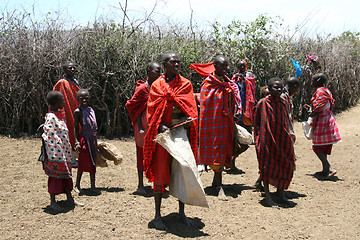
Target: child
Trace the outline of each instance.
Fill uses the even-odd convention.
[[[45,173],[49,176],[48,181],[48,191],[50,194],[50,208],[59,211],[63,210],[57,203],[55,199],[56,194],[66,193],[67,201],[71,204],[81,206],[85,205],[74,200],[71,194],[73,187],[72,175],[71,168],[72,170],[71,159],[71,146],[69,140],[67,127],[64,121],[63,113],[58,110],[64,108],[64,98],[61,92],[57,91],[50,91],[47,95],[47,102],[51,111],[45,115],[45,123],[43,128],[44,132],[42,135],[45,145],[46,155],[45,153],[44,169]]]
[[[309,115],[313,117],[313,123],[314,133],[312,141],[313,143],[313,150],[321,161],[322,162],[323,170],[314,174],[320,175],[327,178],[331,177],[337,173],[336,170],[331,167],[327,159],[327,155],[331,154],[332,145],[336,143],[341,141],[341,139],[337,125],[336,120],[333,115],[332,110],[333,105],[335,101],[332,96],[331,92],[328,88],[324,87],[325,82],[327,81],[327,77],[322,73],[317,73],[312,78],[312,85],[316,90],[311,99],[311,107],[307,104],[303,106],[312,113]]]
[[[131,99],[127,101],[126,105],[132,124],[134,128],[134,134],[136,146],[137,165],[138,179],[138,187],[136,193],[140,195],[145,195],[146,193],[143,182],[143,173],[144,169],[143,162],[143,152],[144,138],[148,130],[148,126],[146,112],[147,104],[149,96],[150,88],[153,82],[160,76],[161,72],[161,65],[156,62],[150,62],[147,66],[147,81],[138,80],[136,85],[135,92]]]
[[[254,129],[255,144],[261,178],[264,184],[265,196],[265,201],[268,206],[278,206],[272,199],[269,190],[269,184],[275,185],[280,198],[280,202],[288,205],[290,203],[285,196],[284,190],[288,188],[292,179],[295,165],[295,158],[294,149],[289,131],[287,105],[286,100],[280,97],[283,92],[283,85],[280,78],[271,78],[268,83],[270,94],[271,95],[260,100],[257,105],[255,110]]]
[[[80,193],[80,183],[83,172],[89,172],[91,185],[90,192],[98,193],[95,187],[96,160],[97,152],[97,125],[95,113],[92,108],[87,105],[89,105],[90,97],[88,90],[84,89],[80,89],[77,94],[77,99],[81,105],[74,111],[75,135],[76,139],[75,146],[75,150],[79,151],[78,166],[77,177],[75,187],[75,192]],[[81,133],[79,127],[81,127]]]
[[[260,91],[260,98],[264,98],[270,95],[270,92],[268,86],[263,86]]]
[[[293,112],[293,104],[292,97],[298,90],[300,86],[300,81],[295,77],[291,77],[286,80],[286,85],[284,88],[284,93],[280,96],[283,98],[287,101],[288,118],[288,122],[290,130],[290,133],[292,137],[293,143],[295,142],[296,138],[293,125],[293,119],[294,121]]]

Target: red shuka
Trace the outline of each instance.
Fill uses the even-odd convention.
[[[255,108],[254,127],[255,146],[259,165],[260,175],[265,183],[265,180],[279,189],[287,189],[289,186],[292,179],[295,165],[295,155],[289,128],[288,121],[287,102],[282,98],[276,98],[269,96],[260,100]]]
[[[171,111],[174,104],[176,104],[187,117],[197,118],[198,114],[192,85],[190,81],[178,74],[175,79],[168,83],[165,80],[165,75],[162,75],[151,85],[150,94],[148,102],[147,112],[149,127],[149,129],[145,137],[144,150],[144,165],[145,175],[149,180],[149,182],[154,181],[153,165],[155,160],[153,158],[157,144],[153,141],[158,133],[160,122],[164,122],[164,112],[171,107]],[[196,160],[197,158],[197,119],[191,123],[189,141]]]
[[[127,101],[126,106],[127,110],[128,110],[132,125],[135,125],[137,117],[143,112],[146,110],[148,98],[149,96],[149,88],[146,83],[146,82],[142,80],[138,80],[136,84],[136,86],[134,94],[131,99]]]
[[[63,94],[65,103],[63,111],[64,111],[65,115],[65,120],[69,133],[69,140],[73,149],[74,149],[75,142],[74,121],[74,112],[79,106],[79,104],[77,98],[77,93],[80,89],[78,85],[74,82],[70,80],[64,79],[60,79],[55,85],[53,88],[53,91],[59,91]]]
[[[210,165],[217,165],[229,167],[231,164],[231,159],[233,151],[234,129],[234,122],[235,98],[233,90],[231,86],[229,78],[225,77],[225,81],[222,81],[215,77],[215,75],[210,75],[202,83],[200,99],[200,134],[199,132],[200,149],[199,164]]]

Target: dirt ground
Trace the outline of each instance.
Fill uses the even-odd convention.
[[[330,180],[317,179],[312,173],[321,170],[321,164],[311,149],[311,143],[303,136],[300,123],[296,123],[295,128],[297,139],[295,146],[297,158],[297,167],[289,191],[296,206],[291,208],[268,208],[263,206],[263,198],[260,193],[251,188],[257,177],[257,161],[254,146],[237,159],[237,166],[243,170],[243,175],[224,174],[223,179],[229,201],[220,203],[210,186],[214,174],[206,171],[201,175],[210,209],[189,206],[185,209],[188,216],[195,221],[196,227],[185,227],[180,221],[177,214],[178,206],[177,200],[171,196],[163,199],[162,213],[169,230],[165,232],[147,228],[147,224],[154,216],[154,204],[151,192],[151,184],[146,183],[148,196],[133,195],[137,185],[135,146],[133,139],[117,140],[109,141],[123,151],[124,159],[121,165],[115,166],[110,162],[108,168],[97,168],[97,186],[101,191],[100,195],[95,196],[86,191],[84,195],[79,196],[74,193],[76,199],[86,204],[85,207],[72,208],[65,203],[65,195],[58,195],[59,204],[66,208],[66,212],[56,213],[49,209],[49,196],[47,192],[47,177],[37,159],[40,148],[40,139],[28,138],[16,139],[0,136],[0,239],[180,239],[184,238],[203,239],[360,239],[360,166],[359,162],[360,150],[360,125],[358,121],[360,114],[360,104],[357,106],[336,116],[343,142],[334,145],[332,154],[329,159],[338,174]],[[82,187],[86,189],[90,186],[88,174],[83,175]]]

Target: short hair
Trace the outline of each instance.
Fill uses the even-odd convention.
[[[170,51],[169,51],[164,53],[162,58],[163,64],[164,64],[170,60],[172,56],[177,56],[179,55],[174,52]]]
[[[300,84],[300,82],[298,78],[294,77],[291,77],[286,80],[286,84],[289,86],[299,86]]]
[[[327,78],[325,74],[323,73],[318,73],[314,75],[313,78],[313,79],[318,80],[316,79],[320,79],[322,84],[324,84],[327,80]]]
[[[48,105],[52,106],[56,104],[59,100],[63,98],[63,94],[59,91],[51,91],[47,94],[46,98],[46,102],[47,100]]]
[[[265,86],[263,86],[260,91],[260,97],[263,98],[265,97],[266,90],[269,90],[267,85]]]
[[[154,66],[157,65],[161,67],[161,66],[158,62],[152,61],[154,62],[149,62],[147,65],[146,69],[147,73],[154,69]]]
[[[213,63],[215,66],[221,63],[225,60],[226,60],[226,57],[222,55],[219,55],[215,56],[215,57],[213,61]]]
[[[76,67],[76,63],[72,61],[67,61],[62,64],[62,69],[65,70],[70,64],[71,63],[75,65]]]
[[[275,82],[279,81],[282,82],[282,81],[279,77],[275,77],[273,78],[272,78],[268,81],[267,85],[270,89],[275,83]]]
[[[78,98],[81,93],[87,93],[90,97],[90,94],[88,90],[86,89],[81,89],[77,92],[77,96]]]

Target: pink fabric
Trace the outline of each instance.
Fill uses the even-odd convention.
[[[312,139],[313,145],[324,145],[333,144],[341,141],[341,139],[337,125],[336,120],[331,110],[334,100],[330,91],[330,90],[324,87],[319,87],[314,94],[311,99],[311,103],[312,111],[318,112],[313,119],[314,134]]]

